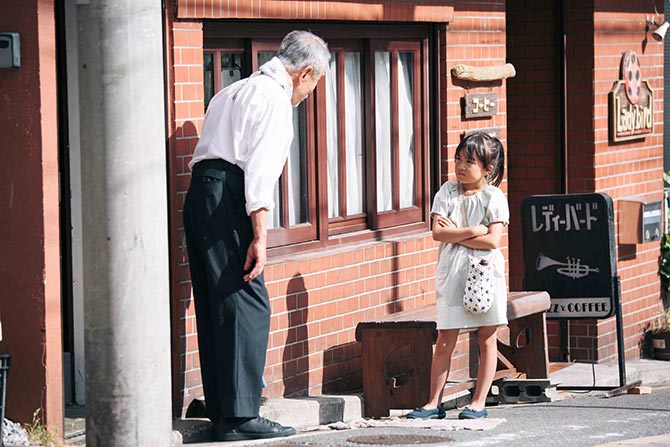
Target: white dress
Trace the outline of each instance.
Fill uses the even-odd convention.
[[[457,243],[440,243],[435,280],[437,308],[437,329],[472,328],[507,324],[507,291],[505,277],[504,258],[500,249],[490,250],[472,250],[474,255],[487,255],[494,268],[495,294],[491,308],[485,314],[472,314],[465,310],[462,303],[468,268],[468,248]],[[431,215],[438,214],[449,218],[459,227],[467,226],[486,225],[496,222],[509,223],[509,210],[506,198],[501,190],[494,186],[489,185],[483,190],[473,195],[465,196],[460,200],[461,189],[459,183],[449,181],[442,185],[434,198]],[[462,216],[461,203],[464,209],[466,226]]]

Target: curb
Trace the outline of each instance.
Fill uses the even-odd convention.
[[[299,428],[314,427],[335,422],[348,422],[362,417],[363,411],[363,399],[361,395],[325,395],[300,398],[282,398],[268,399],[260,406],[260,416],[276,421],[282,424]],[[187,443],[193,443],[211,441],[211,422],[207,419],[178,419],[173,422],[173,446],[178,446]]]

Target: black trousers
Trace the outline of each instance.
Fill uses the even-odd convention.
[[[243,280],[243,268],[248,248],[253,238],[251,221],[245,210],[244,175],[240,168],[225,161],[219,159],[201,161],[195,165],[184,207],[184,223],[195,305],[202,378],[208,417],[216,424],[225,422],[224,418],[257,417],[262,391],[262,376],[265,363],[270,319],[269,299],[262,274],[248,283]]]

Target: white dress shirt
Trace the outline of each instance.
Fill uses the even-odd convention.
[[[191,170],[195,164],[206,159],[222,159],[238,166],[244,171],[246,206],[247,213],[263,208],[271,211],[274,207],[274,188],[285,164],[293,137],[292,82],[288,73],[278,58],[274,57],[248,78],[237,81],[219,92],[211,99],[204,119],[202,132],[189,166]]]

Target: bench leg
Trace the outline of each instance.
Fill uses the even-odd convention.
[[[365,417],[384,417],[389,416],[391,408],[413,408],[423,404],[429,399],[430,373],[432,354],[432,347],[435,331],[434,327],[395,330],[368,328],[361,332],[363,385]]]
[[[510,345],[505,345],[499,341],[498,346],[499,352],[511,362],[519,372],[525,372],[527,379],[547,379],[549,374],[548,349],[546,326],[546,317],[544,312],[526,316],[509,322]],[[525,345],[521,345],[521,342],[525,336],[526,341]]]

